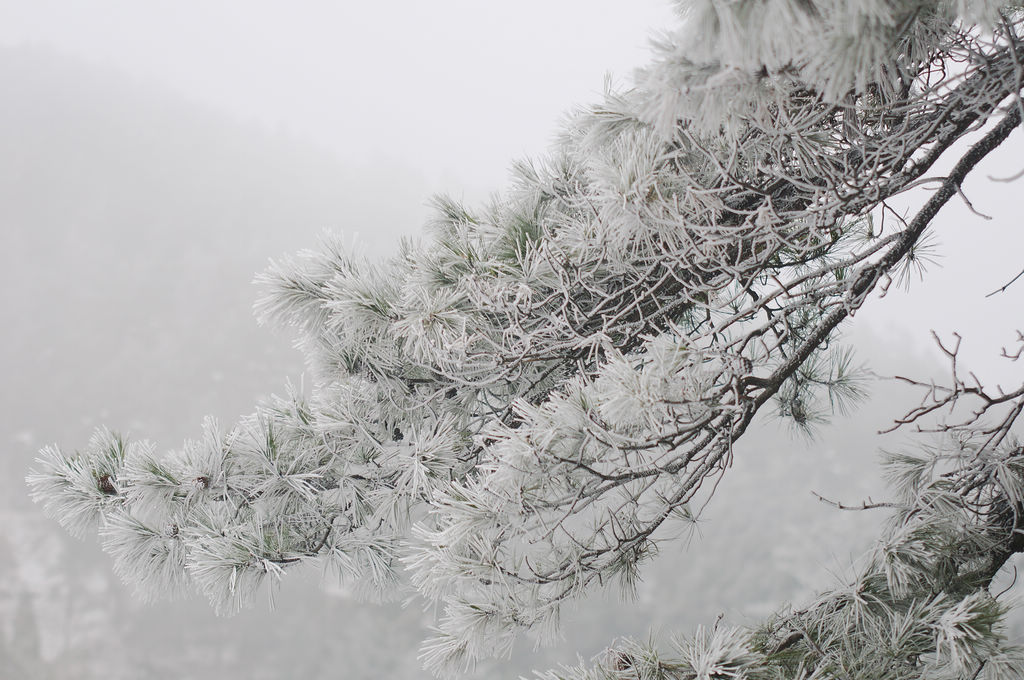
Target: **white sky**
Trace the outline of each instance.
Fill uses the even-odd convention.
[[[171,88],[240,119],[252,121],[319,143],[358,165],[368,158],[393,160],[423,173],[432,188],[464,188],[470,196],[491,191],[502,184],[510,159],[544,150],[557,118],[576,104],[593,101],[609,71],[621,81],[646,60],[652,27],[665,26],[673,14],[666,0],[520,0],[511,4],[458,0],[368,2],[243,0],[0,0],[0,44],[37,43],[123,70]]]
[[[653,29],[673,24],[668,0],[522,0],[512,4],[473,0],[397,1],[374,3],[257,0],[0,0],[0,45],[34,43],[129,72],[238,119],[261,124],[327,148],[354,165],[386,161],[424,178],[428,189],[476,200],[503,185],[510,160],[544,151],[558,118],[574,105],[595,100],[606,73],[625,83],[633,68],[646,62]],[[975,206],[997,218],[989,222],[972,215],[955,199],[939,218],[936,231],[941,264],[907,295],[894,291],[886,302],[869,302],[861,321],[888,340],[932,352],[927,330],[962,332],[971,364],[991,376],[1000,376],[1005,362],[994,359],[1000,347],[1013,341],[1024,304],[1024,281],[999,296],[984,298],[1023,268],[1024,238],[1017,198],[1024,184],[992,184],[984,175],[1014,175],[1024,161],[1024,135],[1018,132],[994,162],[988,162],[967,186]]]

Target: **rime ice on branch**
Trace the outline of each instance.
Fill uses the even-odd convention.
[[[858,394],[846,353],[829,347],[839,325],[912,262],[928,224],[978,162],[1019,126],[1024,67],[1020,12],[987,2],[744,0],[682,2],[683,28],[665,38],[633,87],[571,117],[548,157],[516,164],[514,186],[475,211],[440,197],[428,237],[383,263],[366,262],[333,243],[274,265],[262,278],[261,318],[297,328],[317,382],[311,396],[276,399],[227,431],[207,422],[202,438],[167,456],[103,433],[80,455],[49,449],[29,481],[36,499],[76,534],[97,524],[120,574],[147,593],[170,592],[192,582],[223,612],[248,603],[260,581],[301,562],[320,562],[381,593],[393,592],[401,559],[420,593],[444,604],[437,637],[427,642],[423,658],[436,671],[465,669],[478,657],[504,653],[523,629],[548,638],[563,603],[612,581],[630,587],[667,523],[692,521],[690,502],[730,465],[733,443],[767,403],[803,427],[821,416],[815,404],[841,405]],[[877,230],[871,213],[924,179],[936,161],[965,136],[982,132],[912,219]],[[740,644],[706,632],[701,645]]]

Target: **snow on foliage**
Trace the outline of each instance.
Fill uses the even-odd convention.
[[[34,497],[76,536],[97,525],[120,575],[146,593],[175,592],[190,582],[227,614],[249,603],[258,587],[299,563],[320,562],[371,593],[395,596],[403,567],[420,595],[442,605],[436,636],[424,645],[423,660],[435,673],[466,671],[478,658],[505,653],[521,631],[553,639],[563,603],[615,582],[629,591],[669,525],[693,522],[692,501],[729,467],[734,443],[765,404],[803,428],[860,393],[846,352],[829,345],[839,325],[910,264],[932,218],[974,166],[1020,123],[1021,14],[998,3],[909,0],[696,0],[679,3],[681,27],[663,37],[633,86],[571,116],[547,157],[516,163],[512,187],[477,210],[438,197],[428,235],[385,262],[368,262],[329,240],[320,250],[281,260],[261,276],[260,319],[296,328],[316,382],[311,394],[275,398],[229,429],[207,421],[201,438],[163,457],[147,443],[128,443],[104,431],[79,455],[48,448],[29,481]],[[1006,442],[976,450],[956,449],[954,479],[900,473],[901,508],[892,530],[857,582],[751,632],[716,626],[679,642],[676,658],[639,645],[613,652],[596,668],[567,669],[565,677],[956,677],[976,671],[1009,678],[1024,662],[998,635],[1002,607],[984,592],[994,572],[982,557],[1010,546],[1021,497],[1021,453]],[[984,129],[914,218],[876,231],[871,211],[917,184],[954,142]]]

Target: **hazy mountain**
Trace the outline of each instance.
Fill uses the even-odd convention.
[[[5,104],[0,109],[0,221],[4,245],[0,252],[0,299],[5,317],[18,331],[3,334],[5,429],[23,439],[77,441],[99,418],[161,439],[194,431],[204,412],[232,418],[248,408],[256,393],[280,388],[285,373],[296,374],[300,361],[282,336],[257,329],[250,310],[257,292],[249,282],[271,257],[314,245],[324,228],[372,234],[383,245],[419,228],[426,199],[418,179],[392,167],[357,168],[300,142],[217,116],[158,88],[37,49],[0,49],[0,80]]]
[[[202,601],[142,606],[118,583],[94,541],[74,542],[27,500],[23,478],[38,447],[55,441],[69,448],[82,445],[100,422],[173,448],[197,431],[205,413],[229,421],[250,410],[257,397],[283,389],[286,377],[299,378],[303,366],[287,335],[258,328],[250,311],[257,292],[250,281],[270,258],[315,245],[322,229],[372,232],[380,244],[417,228],[426,200],[420,180],[397,167],[355,168],[311,146],[209,113],[167,91],[36,48],[0,49],[0,235],[0,307],[6,328],[0,339],[3,383],[0,425],[0,571],[0,668],[26,668],[33,648],[43,657],[22,677],[89,678],[223,678],[242,670],[251,678],[291,677],[287,669],[302,667],[309,677],[336,677],[339,664],[364,670],[349,677],[375,677],[374,667],[396,677],[413,668],[421,616],[415,609],[379,608],[325,597],[311,584],[293,583],[276,614],[264,608],[229,620],[215,618]],[[395,647],[377,643],[384,628]],[[39,632],[23,629],[37,621]]]

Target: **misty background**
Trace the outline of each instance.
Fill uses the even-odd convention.
[[[95,540],[74,541],[29,501],[23,479],[38,449],[53,442],[73,451],[101,424],[172,449],[197,433],[204,415],[232,424],[261,398],[302,379],[302,359],[286,331],[258,327],[250,311],[257,292],[250,281],[273,258],[315,245],[325,229],[343,233],[374,257],[389,254],[402,236],[416,237],[436,191],[475,203],[503,186],[512,159],[542,153],[565,111],[598,99],[606,73],[621,86],[646,59],[654,29],[671,26],[672,9],[662,0],[541,3],[395,2],[357,9],[328,2],[135,1],[0,0],[0,379],[0,678],[134,679],[423,678],[415,654],[431,620],[417,601],[406,607],[358,602],[314,571],[289,573],[271,610],[268,599],[232,618],[216,618],[202,599],[144,604],[119,582]],[[511,659],[481,666],[478,677],[511,677],[597,654],[618,636],[662,636],[712,623],[721,612],[732,623],[751,623],[789,601],[798,605],[831,581],[876,538],[884,514],[839,512],[817,501],[811,491],[845,502],[884,498],[877,449],[906,445],[903,435],[875,435],[916,403],[916,395],[891,381],[870,381],[871,397],[850,417],[839,416],[812,441],[768,421],[746,436],[696,535],[662,543],[662,553],[645,571],[636,602],[621,602],[614,591],[598,595],[564,617],[565,641],[548,650],[519,645]],[[1010,386],[1024,371],[997,356],[1024,326],[1024,281],[987,298],[1024,267],[1020,187],[988,179],[1013,176],[1024,162],[1024,135],[1017,133],[965,183],[965,192],[987,221],[954,201],[936,220],[935,259],[924,280],[871,300],[846,329],[860,361],[879,374],[942,379],[948,372],[927,331],[964,335],[964,362],[984,379]]]

